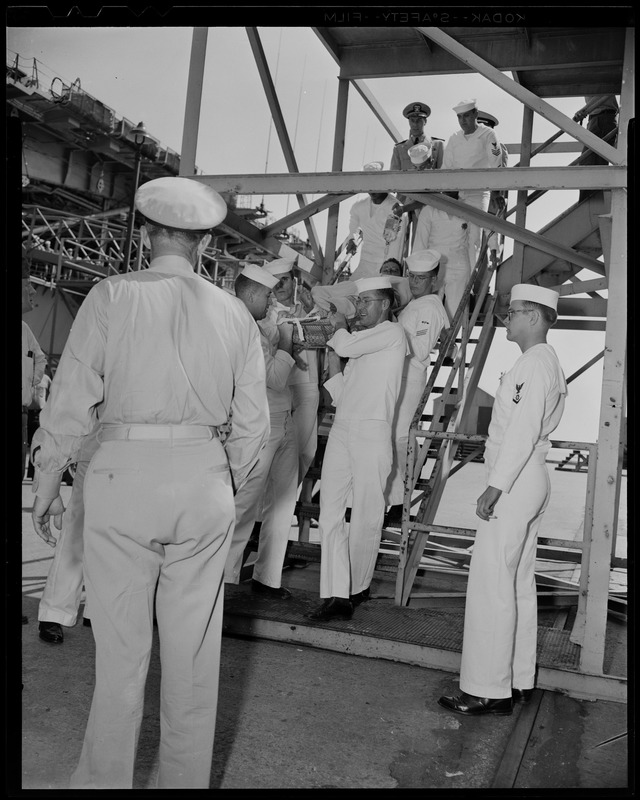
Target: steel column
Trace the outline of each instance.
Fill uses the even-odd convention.
[[[197,27],[193,29],[192,43],[187,90],[179,171],[179,176],[190,176],[195,174],[196,170],[195,162],[198,136],[204,74],[208,29],[204,27]]]
[[[626,190],[617,190],[612,193],[612,235],[608,299],[609,307],[617,311],[607,317],[605,340],[604,373],[602,386],[593,520],[593,534],[589,557],[585,612],[586,620],[580,663],[581,669],[586,672],[602,673],[603,666],[611,559],[617,525],[622,455],[621,436],[622,428],[627,326],[626,313],[627,291],[627,217]]]
[[[282,112],[280,106],[262,45],[256,28],[247,27],[246,31],[274,123],[283,152],[288,169],[292,173],[299,172],[297,164]],[[319,264],[322,260],[322,253],[312,220],[305,218],[304,222],[306,230],[315,258]],[[306,197],[297,191],[296,196],[300,208],[304,208],[308,203]]]
[[[332,164],[332,172],[338,172],[342,170],[344,155],[348,101],[349,81],[339,78],[334,137],[334,142]],[[322,284],[329,284],[333,277],[336,252],[339,205],[330,207],[328,214]]]
[[[519,165],[525,167],[530,166],[531,154],[531,147],[534,115],[531,108],[524,106],[523,111],[522,134],[522,145],[521,156]],[[527,209],[526,202],[528,194],[527,190],[522,190],[517,193],[515,224],[522,228],[526,228],[526,223]],[[525,248],[521,242],[515,241],[513,248],[513,257],[515,272],[519,276],[518,282],[523,282],[524,259]]]

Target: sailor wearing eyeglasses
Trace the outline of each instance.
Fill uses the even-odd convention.
[[[384,488],[392,466],[392,425],[396,403],[400,390],[407,345],[403,327],[389,318],[394,296],[390,276],[379,276],[355,281],[358,292],[355,302],[358,319],[358,330],[349,331],[345,316],[339,313],[329,314],[336,331],[328,343],[330,349],[329,370],[331,377],[324,385],[331,395],[336,409],[324,456],[320,482],[321,488],[319,527],[321,547],[320,595],[325,602],[308,617],[317,621],[351,618],[355,606],[368,599],[381,536],[385,508]],[[344,521],[348,504],[352,509],[349,525]],[[340,358],[348,359],[344,372],[340,372]]]
[[[487,487],[478,499],[476,513],[481,520],[476,533],[468,580],[460,679],[461,695],[439,698],[439,704],[449,710],[465,715],[512,714],[513,703],[530,701],[535,677],[537,630],[537,607],[535,573],[537,535],[550,495],[550,480],[545,461],[550,446],[549,437],[559,424],[564,409],[567,385],[555,351],[547,342],[547,333],[557,319],[558,292],[539,286],[519,284],[512,288],[509,309],[505,318],[508,340],[517,343],[523,354],[502,378],[495,397],[486,446]]]

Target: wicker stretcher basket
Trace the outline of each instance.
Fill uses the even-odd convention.
[[[334,335],[334,330],[331,324],[327,319],[317,318],[311,318],[307,319],[294,319],[293,340],[294,345],[302,345],[306,348],[311,349],[321,349],[326,347],[328,340]]]

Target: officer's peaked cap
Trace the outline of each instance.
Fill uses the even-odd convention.
[[[226,217],[227,207],[223,198],[207,184],[191,179],[179,177],[163,177],[147,182],[138,188],[135,198],[135,208],[149,221],[165,227],[181,230],[197,232],[206,232],[221,223]]]

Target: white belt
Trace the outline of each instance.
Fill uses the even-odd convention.
[[[219,438],[218,428],[214,426],[188,425],[125,424],[119,425],[108,425],[104,425],[98,435],[99,441],[118,440],[161,440],[184,439],[208,439]]]

